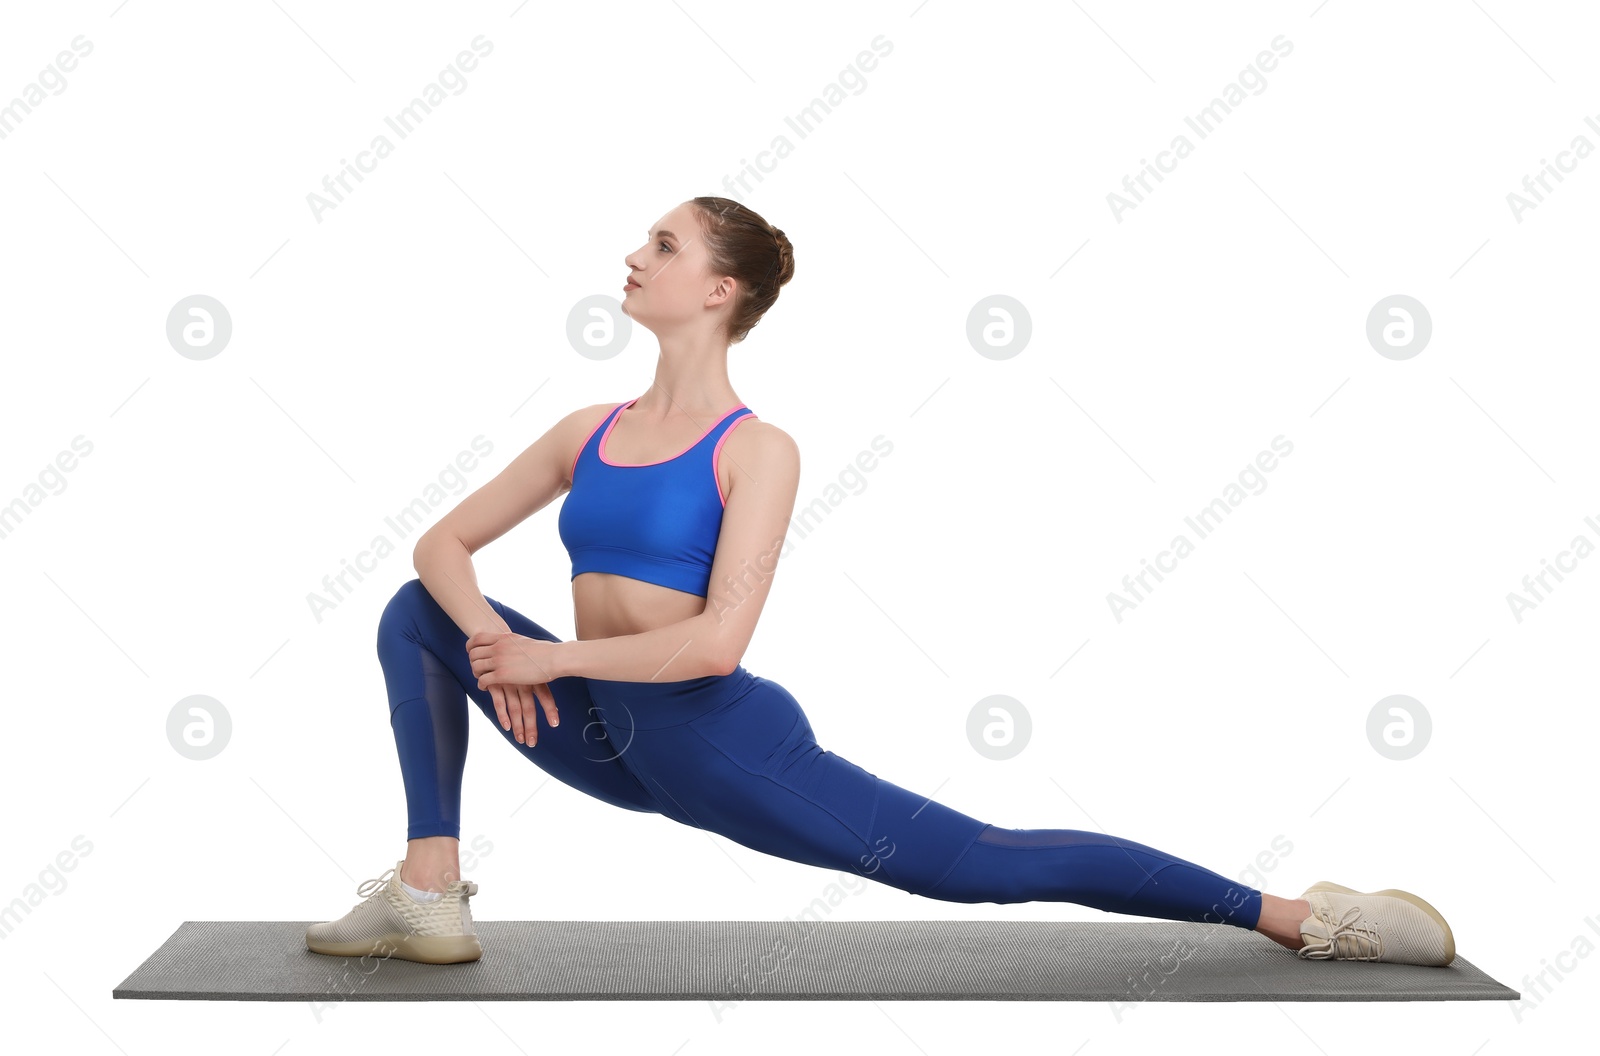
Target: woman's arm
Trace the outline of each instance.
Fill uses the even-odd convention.
[[[413,564],[425,589],[460,629],[469,637],[480,630],[509,631],[509,626],[489,604],[479,588],[470,554],[465,544],[453,535],[439,534],[431,536],[425,533],[414,549]]]
[[[421,536],[413,551],[413,564],[425,589],[468,637],[480,631],[510,629],[481,593],[470,557],[546,506],[570,487],[569,469],[579,447],[612,405],[598,403],[570,413],[555,423],[487,483],[470,494]]]

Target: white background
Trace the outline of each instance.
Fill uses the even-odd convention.
[[[1507,198],[1600,118],[1587,5],[1468,2],[1183,5],[902,3],[313,4],[17,4],[0,33],[0,102],[23,92],[80,33],[94,48],[0,143],[5,380],[0,502],[29,506],[0,542],[8,682],[7,834],[0,903],[49,890],[0,940],[9,1022],[78,1052],[338,1052],[389,1041],[481,1052],[969,1051],[1032,1045],[1056,1052],[1173,1051],[1219,1029],[1253,1050],[1312,1053],[1542,1051],[1580,1041],[1600,962],[1564,955],[1596,914],[1592,806],[1596,560],[1584,560],[1518,622],[1506,596],[1594,527],[1594,253],[1600,161],[1583,159],[1520,221]],[[704,1002],[350,1005],[112,1002],[110,991],[184,920],[329,920],[404,852],[405,808],[374,641],[378,613],[411,571],[407,541],[318,621],[307,602],[481,433],[494,447],[436,518],[572,408],[644,393],[658,350],[642,327],[615,359],[592,360],[566,340],[572,305],[619,289],[646,226],[688,196],[735,193],[795,243],[797,277],[729,363],[735,390],[802,448],[801,505],[819,497],[880,433],[894,449],[783,561],[745,666],[795,693],[825,747],[895,782],[998,825],[1105,830],[1239,876],[1281,837],[1264,888],[1292,898],[1316,880],[1417,891],[1450,918],[1462,956],[1537,1002],[1148,1005],[1118,1019],[1104,1003],[747,1002],[718,1021]],[[462,836],[491,846],[470,869],[479,919],[773,919],[798,913],[836,877],[656,817],[614,809],[544,777],[475,718]],[[475,558],[484,591],[569,638],[570,572],[551,506]],[[832,919],[1123,920],[1074,904],[962,905],[871,885],[834,908]],[[195,362],[167,342],[168,311],[197,292],[224,303],[234,330],[221,355]],[[1426,305],[1433,337],[1412,359],[1380,356],[1365,337],[1368,312],[1393,293]],[[967,741],[967,714],[991,693],[1016,697],[1033,723],[1026,749],[1001,763]],[[216,697],[232,721],[226,749],[200,763],[173,750],[167,715],[189,694]],[[1009,359],[980,355],[965,336],[972,306],[999,292],[1027,307],[1032,339]],[[1403,692],[1426,707],[1432,738],[1413,759],[1387,759],[1366,733],[1375,703]],[[385,125],[482,33],[494,51],[403,141]],[[1282,434],[1294,447],[1208,539],[1185,526]],[[1282,35],[1293,49],[1203,140],[1186,125]],[[1183,532],[1197,547],[1119,623],[1106,599]],[[319,220],[306,199],[381,132],[396,149]],[[1119,220],[1107,197],[1181,133],[1195,148]],[[843,77],[856,87],[804,138],[785,122]],[[794,149],[745,188],[727,182],[783,134]],[[44,491],[29,490],[80,433],[94,449]],[[846,73],[880,34],[893,47],[868,73]],[[1549,964],[1577,965],[1549,989],[1525,980]]]

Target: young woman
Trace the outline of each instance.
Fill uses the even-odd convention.
[[[763,608],[798,490],[799,453],[793,438],[746,407],[728,382],[727,355],[772,305],[795,271],[790,241],[753,211],[726,198],[698,197],[671,209],[630,256],[622,310],[661,343],[654,382],[644,395],[622,403],[589,406],[567,415],[425,534],[414,549],[415,578],[400,587],[378,621],[377,642],[408,807],[408,849],[396,866],[358,889],[366,899],[343,918],[308,928],[308,949],[336,956],[381,955],[433,963],[469,961],[482,955],[468,901],[478,886],[459,877],[460,798],[472,702],[526,758],[563,782],[623,809],[655,813],[795,862],[851,871],[907,892],[958,903],[1066,901],[1112,912],[1255,929],[1303,957],[1446,965],[1455,957],[1452,933],[1438,912],[1413,894],[1395,890],[1361,893],[1323,881],[1293,900],[1271,895],[1141,843],[1089,831],[1005,828],[984,822],[891,783],[819,746],[800,704],[779,683],[748,672],[740,663]],[[571,558],[577,638],[569,642],[480,591],[470,556],[569,490],[559,514],[559,534]]]

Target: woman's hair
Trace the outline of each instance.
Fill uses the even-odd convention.
[[[794,275],[793,247],[781,229],[775,228],[759,215],[738,202],[723,197],[701,196],[691,200],[699,216],[713,272],[731,276],[738,281],[739,294],[728,322],[729,344],[739,344],[776,300],[780,290]]]

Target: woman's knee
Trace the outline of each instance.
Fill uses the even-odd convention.
[[[378,622],[378,636],[380,640],[391,634],[414,635],[417,617],[423,606],[436,604],[419,579],[414,577],[400,585],[386,605]]]
[[[421,636],[431,633],[453,635],[458,631],[453,619],[437,602],[418,578],[414,577],[399,586],[381,613],[378,628],[378,638],[380,642],[393,635],[399,635],[413,641],[422,641]],[[486,595],[485,600],[515,633],[552,642],[562,641],[558,636],[516,610]]]

